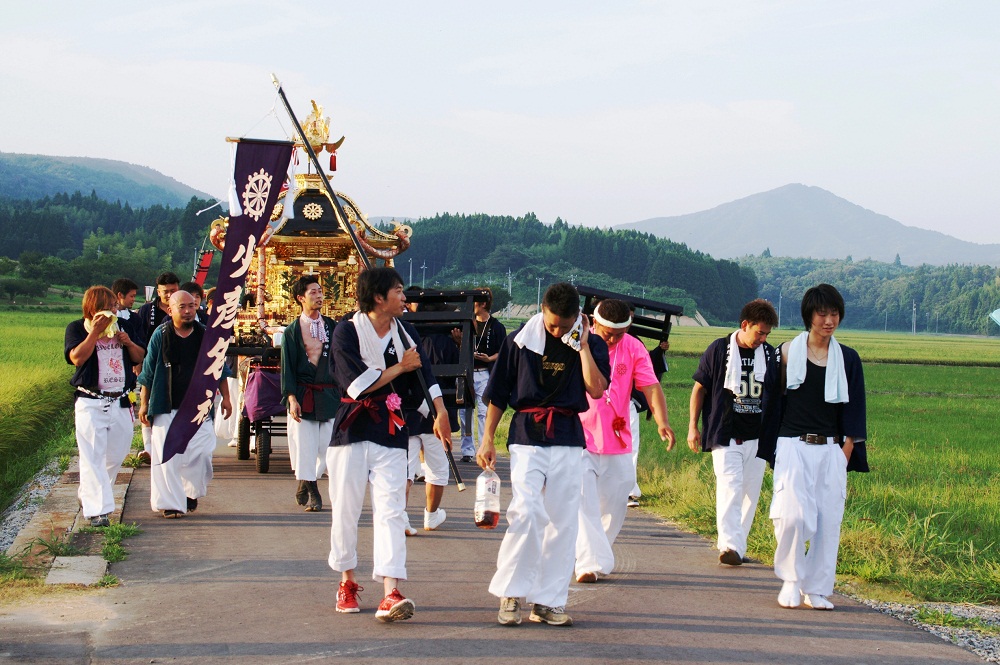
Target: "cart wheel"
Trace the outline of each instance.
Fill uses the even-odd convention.
[[[256,467],[258,473],[267,473],[269,469],[269,458],[271,451],[271,432],[262,427],[258,433],[256,445]]]
[[[250,460],[250,447],[251,425],[249,418],[246,416],[241,416],[238,425],[237,448],[237,460]]]

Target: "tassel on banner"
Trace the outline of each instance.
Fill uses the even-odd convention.
[[[336,171],[337,166],[336,165],[336,160],[337,158],[336,151],[330,153],[330,157],[329,168],[330,171]]]

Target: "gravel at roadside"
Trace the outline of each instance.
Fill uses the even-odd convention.
[[[24,528],[39,509],[52,488],[57,482],[61,476],[58,460],[54,460],[27,483],[22,488],[18,496],[8,509],[0,515],[0,552],[6,552],[13,542],[20,531]]]
[[[947,641],[972,651],[988,662],[1000,662],[1000,635],[988,634],[963,627],[942,626],[929,624],[918,621],[915,617],[921,608],[948,614],[961,619],[977,619],[1000,630],[1000,607],[966,604],[926,603],[919,605],[879,602],[851,596],[856,600],[865,604],[872,608],[916,626]]]

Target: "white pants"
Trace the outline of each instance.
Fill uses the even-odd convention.
[[[357,533],[366,487],[370,482],[374,537],[373,560],[373,580],[381,582],[384,577],[406,579],[405,509],[406,505],[407,450],[390,448],[368,441],[339,446],[330,446],[326,453],[332,516],[331,547],[328,563],[333,570],[339,573],[357,568]]]
[[[129,452],[133,433],[132,409],[120,407],[118,399],[111,402],[106,400],[77,397],[74,404],[76,441],[78,446],[80,477],[78,495],[84,516],[89,518],[114,512],[113,485],[122,462]]]
[[[766,462],[756,457],[758,443],[757,439],[744,441],[740,446],[734,440],[730,440],[729,446],[716,446],[711,452],[716,480],[716,515],[718,538],[717,547],[720,552],[732,549],[742,557],[746,554],[748,537],[756,512],[762,480],[765,472]]]
[[[151,507],[153,511],[172,510],[187,513],[187,498],[196,499],[206,496],[209,481],[213,478],[212,457],[216,443],[213,421],[206,419],[195,432],[188,444],[185,452],[174,456],[166,464],[162,463],[164,440],[177,411],[173,410],[168,414],[160,414],[153,417],[151,443]]]
[[[222,401],[221,392],[215,396],[214,421],[217,439],[227,444],[237,438],[240,415],[238,410],[239,402],[239,383],[233,376],[225,379],[228,385],[232,412],[228,419],[224,418],[221,405]]]
[[[449,479],[450,470],[443,444],[434,434],[421,434],[409,437],[408,468],[408,479],[413,480],[420,469],[420,459],[419,452],[422,448],[424,452],[425,483],[437,486],[447,486]]]
[[[846,497],[847,459],[837,444],[811,445],[790,437],[779,437],[777,446],[773,480],[774,491],[770,514],[775,529],[776,547],[774,558],[776,576],[784,581],[798,581],[804,593],[828,596],[833,592],[841,527]],[[806,554],[806,542],[810,548]]]
[[[578,513],[581,488],[581,448],[566,446],[540,446],[515,444],[509,446],[513,498],[506,512],[508,527],[498,552],[497,569],[488,590],[496,597],[525,597],[527,603],[537,603],[552,607],[565,606],[574,566],[574,553],[579,521]]]
[[[637,483],[637,465],[639,453],[640,441],[640,417],[634,403],[630,402],[629,410],[630,414],[630,427],[632,442],[632,451],[631,456],[633,471],[636,477],[629,495],[637,498],[642,496],[641,490]]]
[[[627,510],[627,498],[635,480],[630,454],[600,455],[584,450],[582,454],[582,483],[579,516],[579,530],[576,541],[576,575],[591,572],[612,573],[614,566],[612,546],[623,524]]]
[[[304,481],[315,481],[326,472],[326,450],[330,443],[334,426],[334,419],[319,421],[303,419],[298,423],[288,414],[286,427],[290,461],[297,480]]]
[[[485,430],[485,421],[487,406],[482,400],[490,375],[489,371],[484,369],[478,369],[473,371],[473,387],[475,395],[474,406],[476,413],[477,430],[479,439]],[[475,457],[477,449],[477,440],[474,436],[473,428],[471,420],[473,408],[460,410],[459,414],[462,424],[461,455]]]

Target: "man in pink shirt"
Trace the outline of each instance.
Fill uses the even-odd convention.
[[[579,527],[576,545],[576,578],[578,582],[595,583],[599,574],[610,574],[614,566],[612,546],[623,524],[627,508],[627,499],[635,483],[636,473],[631,461],[632,437],[629,421],[629,406],[633,385],[643,393],[649,403],[661,440],[666,441],[668,452],[675,446],[675,435],[670,426],[664,394],[654,372],[648,351],[640,340],[627,334],[632,318],[629,306],[621,300],[609,299],[600,302],[594,310],[592,331],[608,344],[612,379],[602,397],[596,399],[588,395],[590,409],[580,415],[586,438],[586,449],[582,453],[582,493],[579,511]]]

